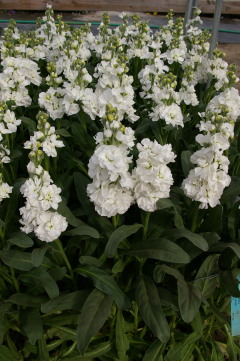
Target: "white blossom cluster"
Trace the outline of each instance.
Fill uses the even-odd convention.
[[[155,140],[151,142],[148,138],[144,138],[141,142],[136,145],[139,152],[136,169],[135,167],[132,174],[135,181],[134,194],[138,207],[146,211],[152,212],[157,209],[157,201],[161,198],[169,198],[170,188],[173,183],[173,179],[170,168],[166,165],[171,162],[174,162],[175,156],[172,150],[171,144],[161,145]]]
[[[9,196],[12,191],[13,187],[9,186],[9,184],[3,181],[3,176],[1,172],[0,175],[0,204],[4,198],[9,198]],[[0,145],[0,169],[2,169],[4,163],[9,163],[10,161],[10,156],[9,158],[10,153],[9,149],[1,144]]]
[[[104,131],[97,134],[96,137],[97,146],[94,153],[89,161],[88,168],[89,176],[94,180],[87,186],[87,192],[91,200],[95,205],[95,209],[100,215],[109,217],[125,213],[134,201],[133,192],[134,182],[129,171],[129,166],[133,159],[129,155],[129,151],[132,147],[135,139],[133,129],[123,126],[118,119],[117,110],[109,104],[106,108],[107,116],[105,119],[105,124]]]
[[[7,183],[3,181],[3,177],[2,170],[4,163],[10,163],[10,151],[6,145],[5,146],[6,140],[6,136],[17,131],[17,127],[21,124],[21,120],[16,118],[15,113],[9,109],[6,103],[2,102],[0,104],[0,161],[0,202],[5,198],[9,198],[9,195],[12,191],[12,187]]]
[[[31,149],[29,156],[31,160],[27,166],[30,178],[25,181],[20,190],[21,194],[27,199],[24,207],[20,208],[20,213],[22,217],[20,221],[22,225],[21,230],[26,233],[34,232],[37,237],[42,241],[51,242],[58,238],[63,231],[65,231],[68,225],[65,217],[64,217],[57,212],[58,205],[62,200],[60,195],[61,189],[54,184],[48,172],[40,164],[45,155],[53,157],[57,157],[56,147],[64,147],[62,141],[58,140],[55,133],[55,128],[51,126],[47,121],[46,114],[40,113],[38,116],[38,131],[34,132],[34,135],[23,145],[27,149]]]
[[[34,84],[38,86],[41,84],[42,79],[39,73],[39,68],[36,62],[25,58],[17,57],[7,57],[2,60],[1,64],[3,68],[2,72],[0,74],[0,101],[5,102],[11,100],[15,102],[16,106],[22,106],[26,107],[32,104],[32,100],[28,92],[27,85]]]
[[[197,135],[196,142],[202,147],[191,156],[191,162],[196,165],[190,172],[188,176],[183,182],[182,186],[184,191],[187,196],[196,201],[200,202],[200,208],[215,207],[220,201],[224,188],[230,184],[231,179],[228,173],[229,160],[223,153],[230,147],[230,140],[234,134],[234,124],[240,113],[240,98],[238,92],[235,88],[230,88],[216,96],[210,101],[206,109],[206,113],[201,114],[204,119],[200,122],[199,129],[202,134]]]

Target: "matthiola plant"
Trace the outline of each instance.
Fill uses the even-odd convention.
[[[184,30],[182,18],[176,19],[170,10],[167,24],[154,31],[136,15],[120,14],[121,24],[112,28],[108,14],[104,14],[97,35],[93,35],[90,23],[73,28],[63,22],[60,14],[55,19],[53,9],[48,6],[45,16],[36,22],[36,28],[26,33],[18,30],[12,19],[0,43],[1,60],[0,79],[0,292],[0,354],[7,360],[58,360],[181,361],[187,357],[191,360],[223,360],[223,352],[229,360],[235,354],[240,357],[239,343],[231,336],[229,321],[229,296],[240,297],[236,279],[240,273],[239,255],[240,157],[239,132],[240,98],[236,87],[236,67],[225,62],[223,53],[216,49],[211,60],[209,56],[209,31],[200,29],[201,21],[198,8]]]

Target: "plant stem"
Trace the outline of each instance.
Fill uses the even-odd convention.
[[[58,248],[64,260],[67,267],[72,280],[75,287],[75,283],[73,271],[70,263],[67,257],[61,242],[59,239],[56,239],[55,241]]]
[[[112,216],[112,223],[114,228],[117,228],[118,222],[118,215],[114,215],[116,216]]]
[[[150,214],[151,214],[150,212],[146,212],[145,215],[144,223],[143,234],[143,241],[147,240],[146,239],[146,237],[148,229]]]

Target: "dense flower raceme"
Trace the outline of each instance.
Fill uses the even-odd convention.
[[[198,28],[201,21],[197,9],[194,19],[189,21],[185,32],[183,26],[183,19],[174,20],[173,13],[169,13],[168,22],[154,33],[147,24],[136,15],[131,18],[125,13],[121,14],[122,24],[114,29],[109,28],[110,17],[105,13],[97,35],[92,35],[89,23],[73,30],[58,17],[56,22],[50,5],[43,19],[37,20],[37,29],[26,34],[18,31],[13,20],[5,31],[1,45],[0,102],[12,101],[10,107],[5,109],[0,121],[1,152],[2,156],[1,165],[10,158],[5,136],[16,131],[20,121],[16,115],[20,108],[20,114],[29,109],[33,102],[47,113],[58,126],[62,122],[71,128],[71,121],[88,117],[97,147],[92,151],[88,164],[88,173],[92,181],[87,188],[87,193],[100,215],[109,217],[125,213],[134,202],[145,211],[155,211],[158,198],[168,198],[174,181],[169,165],[174,168],[176,156],[168,136],[174,130],[184,132],[185,122],[193,122],[191,131],[199,130],[191,159],[194,166],[187,178],[180,183],[186,195],[199,203],[202,208],[213,207],[218,204],[224,189],[231,182],[228,174],[229,162],[226,154],[233,136],[234,125],[239,115],[239,94],[233,87],[237,80],[234,66],[228,66],[219,50],[215,50],[213,59],[209,59],[209,33]],[[24,232],[34,231],[39,239],[51,241],[66,228],[66,222],[56,211],[61,200],[59,188],[55,186],[47,170],[43,168],[43,157],[57,157],[56,148],[64,146],[56,136],[55,128],[46,121],[24,144],[25,149],[30,149],[29,178],[20,191],[28,199],[21,211]],[[9,196],[11,188],[1,177],[1,199]],[[158,126],[158,132],[139,132],[138,126],[144,127],[144,119],[151,123],[150,129]]]
[[[20,190],[22,194],[26,199],[26,205],[19,210],[22,217],[20,223],[24,226],[20,229],[26,233],[34,232],[38,239],[48,242],[53,241],[59,237],[62,232],[66,230],[67,226],[67,222],[65,218],[57,212],[58,205],[62,200],[60,195],[61,189],[54,184],[48,172],[41,166],[41,162],[46,155],[50,157],[56,157],[57,155],[56,148],[63,147],[63,142],[57,139],[55,132],[55,128],[51,126],[47,121],[47,115],[40,112],[38,115],[38,131],[34,132],[29,141],[25,142],[24,147],[31,150],[29,155],[30,161],[27,167],[30,177],[22,186]]]
[[[18,127],[21,123],[21,119],[16,119],[15,113],[9,109],[5,102],[1,102],[0,105],[0,203],[4,199],[9,197],[13,187],[8,184],[8,183],[4,181],[4,177],[2,173],[4,164],[9,163],[11,160],[9,156],[10,155],[10,151],[6,145],[8,135],[16,132]]]
[[[226,90],[219,95],[215,96],[209,103],[206,109],[206,113],[201,114],[204,120],[200,121],[199,129],[203,134],[198,134],[195,141],[203,147],[191,156],[191,162],[198,166],[191,170],[187,178],[183,183],[183,187],[185,194],[194,200],[201,202],[200,208],[214,207],[219,204],[224,188],[230,184],[231,179],[228,173],[229,159],[222,153],[230,147],[230,140],[234,135],[234,123],[240,114],[240,98],[236,89],[232,88]]]

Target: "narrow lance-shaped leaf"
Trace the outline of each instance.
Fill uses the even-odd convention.
[[[174,241],[181,238],[185,238],[189,240],[191,242],[197,247],[205,251],[209,250],[208,249],[208,244],[204,237],[198,234],[197,234],[185,229],[170,229],[163,233],[164,237]]]
[[[96,288],[112,297],[120,308],[126,308],[130,306],[130,303],[127,297],[119,287],[110,275],[104,271],[93,266],[83,266],[83,267],[75,269],[82,275],[91,279],[93,283]]]
[[[154,341],[147,350],[144,356],[143,361],[156,361],[159,359],[157,359],[162,348],[163,344],[164,343],[160,342],[158,339]]]
[[[179,308],[182,318],[185,322],[191,322],[195,316],[199,309],[201,302],[201,294],[198,288],[194,284],[188,283],[185,281],[183,277],[182,277],[177,280],[178,293],[178,298]]]
[[[209,255],[204,261],[201,265],[197,273],[195,278],[194,283],[200,290],[203,298],[208,298],[212,295],[215,290],[217,279],[216,275],[218,275],[219,271],[218,261],[219,257],[219,255]]]
[[[41,339],[43,335],[43,327],[42,322],[39,311],[36,309],[29,309],[29,308],[21,312],[20,317],[20,321],[24,330],[26,333],[31,344],[34,345],[36,341]]]
[[[164,314],[162,310],[159,296],[158,291],[153,281],[149,278],[143,275],[140,275],[136,283],[136,300],[142,317],[144,321],[151,330],[156,337],[163,342],[167,342],[170,336],[170,332],[168,324]]]
[[[0,347],[0,360],[3,361],[16,361],[16,359],[12,354],[10,350],[6,346],[2,345]]]
[[[129,255],[133,255],[137,257],[157,259],[162,261],[174,263],[188,263],[190,259],[189,255],[179,246],[169,240],[164,238],[159,238],[161,239],[154,240],[147,242],[141,242],[134,244],[131,250],[123,252]]]
[[[108,257],[114,257],[115,254],[119,244],[120,244],[120,242],[131,235],[135,233],[141,228],[144,226],[140,224],[135,224],[133,225],[123,225],[116,229],[111,235],[109,239],[105,249],[105,253],[107,256]]]
[[[16,269],[24,271],[28,271],[32,269],[33,265],[31,259],[31,253],[24,252],[16,250],[3,250],[5,251],[0,251],[0,257],[5,264]]]
[[[13,234],[12,234],[11,238],[7,240],[10,243],[18,246],[22,248],[25,248],[32,247],[34,243],[32,239],[24,233],[22,232],[17,232]]]
[[[125,333],[125,322],[122,313],[123,312],[119,309],[117,314],[116,329],[116,346],[119,359],[119,361],[128,361],[128,358],[127,354],[126,354],[129,348],[129,342],[127,337]]]
[[[191,356],[190,355],[194,346],[195,342],[202,336],[195,331],[181,341],[172,346],[165,357],[165,361],[184,361],[191,360]]]
[[[94,336],[102,327],[106,321],[109,315],[111,309],[112,303],[112,299],[111,297],[96,289],[88,296],[85,302],[81,313],[79,318],[77,330],[77,346],[80,354],[84,354],[86,348],[92,336]]]
[[[49,248],[47,245],[41,248],[35,248],[32,253],[31,259],[33,264],[35,267],[39,267],[42,263],[44,256],[46,252]]]

